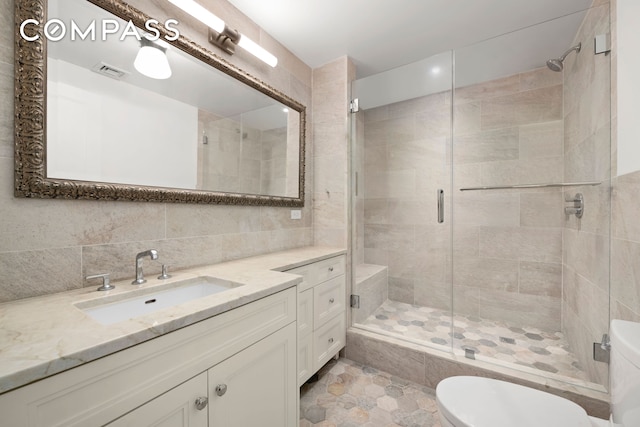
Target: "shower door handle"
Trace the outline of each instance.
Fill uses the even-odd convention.
[[[443,223],[444,221],[444,190],[442,189],[438,189],[437,192],[437,219],[438,223]]]

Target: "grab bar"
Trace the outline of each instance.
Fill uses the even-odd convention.
[[[442,189],[438,189],[437,192],[437,222],[439,223],[443,223],[444,221],[444,190]]]
[[[593,181],[591,182],[584,182],[562,183],[531,184],[520,184],[505,186],[493,186],[475,187],[461,188],[460,191],[474,191],[487,190],[510,189],[518,189],[539,188],[562,187],[585,186],[596,186],[602,184],[602,182],[597,182]]]

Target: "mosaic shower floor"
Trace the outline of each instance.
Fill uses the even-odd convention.
[[[342,358],[337,361],[332,360],[319,371],[319,381],[305,384],[301,387],[299,427],[440,427],[434,390],[391,375],[375,369]]]
[[[450,313],[438,309],[423,307],[387,300],[361,325],[370,330],[382,330],[415,342],[428,342],[431,346],[449,351],[453,336],[454,348],[460,351],[473,350],[477,359],[496,360],[579,380],[588,381],[587,375],[581,368],[576,358],[571,352],[561,332],[549,332],[530,327],[522,328],[510,326],[503,322],[487,320],[478,317],[457,315],[453,316],[454,328],[452,332]]]

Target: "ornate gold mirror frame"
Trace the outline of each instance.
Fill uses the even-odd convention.
[[[299,177],[298,198],[192,190],[73,180],[52,179],[46,177],[46,126],[47,44],[44,34],[44,24],[47,17],[47,0],[16,0],[15,18],[15,160],[14,193],[15,197],[136,201],[155,202],[300,207],[304,206],[305,144],[306,107],[253,76],[230,63],[182,35],[171,44],[182,51],[300,113],[299,158]],[[130,20],[141,29],[151,17],[120,0],[86,0],[125,20]],[[20,35],[20,24],[27,19],[36,19],[40,24],[32,27],[40,37],[35,41],[25,41]],[[162,36],[171,35],[161,23],[155,26]]]

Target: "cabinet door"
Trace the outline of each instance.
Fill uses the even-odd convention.
[[[207,376],[205,372],[197,376],[150,401],[113,422],[107,425],[111,427],[208,427],[208,414],[205,406],[199,401],[201,405],[197,408],[196,401],[200,398],[206,399],[207,391]]]
[[[298,391],[296,369],[296,326],[294,322],[208,370],[210,404],[209,405],[210,427],[293,427],[297,426],[297,395]]]

